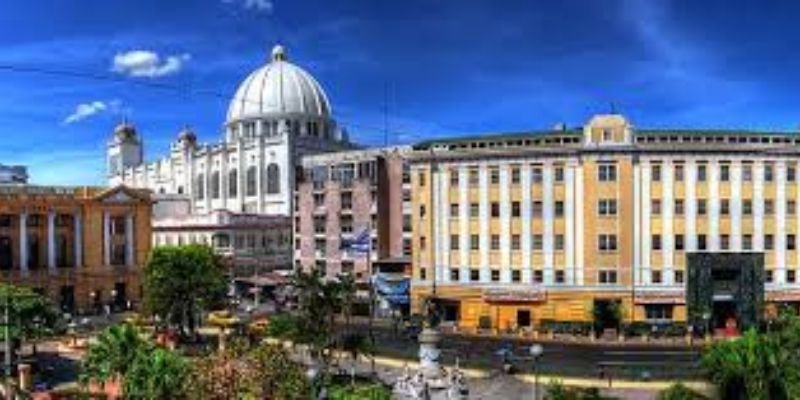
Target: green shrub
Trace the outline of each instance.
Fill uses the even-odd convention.
[[[660,391],[657,395],[656,400],[707,400],[707,397],[690,389],[681,383],[677,383],[664,390]]]
[[[297,324],[295,318],[289,314],[276,314],[278,315],[271,316],[266,330],[267,335],[274,338],[289,339],[293,337],[297,330]]]
[[[578,388],[565,386],[559,382],[551,382],[547,387],[544,396],[544,400],[617,400],[613,397],[608,397],[600,395],[599,389],[595,388]]]
[[[391,400],[391,390],[380,384],[357,384],[354,386],[349,385],[343,386],[335,386],[330,389],[330,400]]]

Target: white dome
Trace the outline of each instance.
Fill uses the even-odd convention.
[[[310,117],[330,118],[331,108],[325,93],[317,81],[303,69],[287,61],[286,53],[283,47],[278,45],[273,48],[270,62],[253,72],[241,83],[228,107],[227,122],[231,123],[240,120],[281,115],[297,114]]]

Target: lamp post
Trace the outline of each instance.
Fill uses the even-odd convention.
[[[538,363],[539,359],[542,355],[544,350],[540,344],[536,343],[531,346],[529,351],[532,357],[533,362],[534,384],[534,390],[533,395],[534,400],[539,400],[539,388]]]
[[[704,329],[705,331],[704,334],[707,341],[710,337],[711,339],[710,327],[709,322],[711,318],[711,314],[707,311],[703,311],[702,318],[704,322]]]

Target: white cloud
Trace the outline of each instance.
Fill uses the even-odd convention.
[[[142,77],[153,78],[171,75],[177,73],[182,69],[186,62],[190,60],[191,56],[187,53],[163,57],[155,52],[147,50],[134,50],[126,52],[118,53],[114,56],[111,70],[115,72],[133,77]]]
[[[73,124],[98,114],[105,112],[109,112],[116,115],[122,111],[122,103],[119,99],[114,99],[106,102],[98,100],[84,103],[78,104],[72,114],[66,117],[62,122],[63,125]]]
[[[270,0],[222,0],[223,3],[229,4],[240,3],[243,8],[247,10],[251,10],[257,12],[263,12],[268,14],[272,13],[274,7],[274,3]]]

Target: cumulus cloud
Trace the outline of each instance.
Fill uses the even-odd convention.
[[[78,104],[73,112],[62,121],[62,125],[68,125],[79,122],[96,115],[105,112],[110,112],[113,114],[119,113],[122,105],[121,101],[116,99],[106,102],[97,100],[89,102]]]
[[[163,57],[155,52],[147,50],[133,50],[131,51],[118,53],[114,56],[111,71],[133,77],[157,78],[178,73],[191,58],[188,53],[174,55],[170,55]]]
[[[222,0],[223,3],[230,4],[239,3],[244,9],[253,11],[257,12],[272,13],[274,7],[274,3],[270,0]]]

